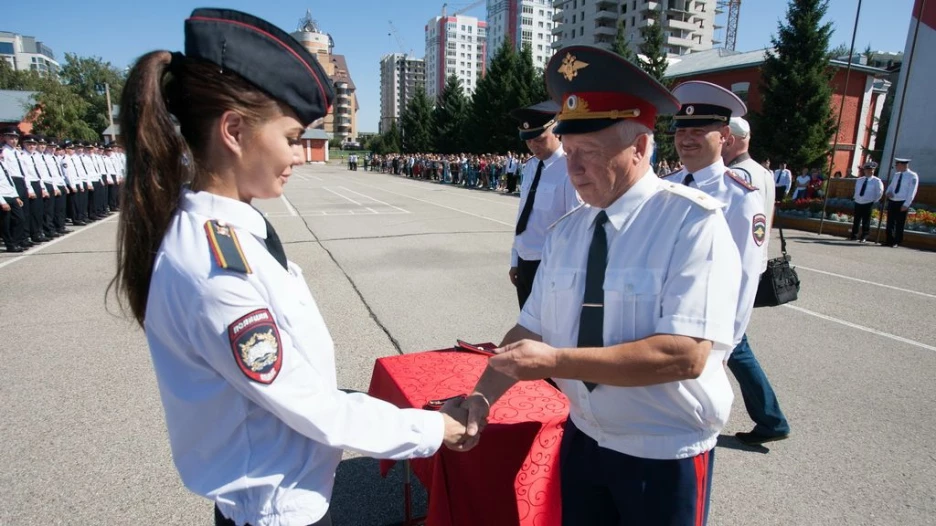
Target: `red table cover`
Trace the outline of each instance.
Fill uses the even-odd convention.
[[[435,456],[425,459],[414,459],[411,463],[413,471],[427,489],[430,498],[426,526],[497,525],[559,526],[561,522],[559,451],[563,427],[568,415],[568,402],[564,395],[544,381],[519,382],[492,407],[488,424],[477,447],[466,453],[451,451],[444,447]],[[480,354],[447,350],[380,358],[376,362],[369,390],[370,394],[404,408],[421,408],[430,400],[470,393],[484,370],[488,357]],[[386,461],[380,464],[384,475],[394,463]]]

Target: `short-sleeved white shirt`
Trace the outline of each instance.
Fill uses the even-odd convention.
[[[602,385],[590,393],[581,381],[555,379],[570,401],[570,419],[601,446],[638,457],[661,459],[687,458],[711,450],[728,418],[733,397],[723,364],[733,345],[733,327],[740,280],[740,259],[721,211],[721,203],[698,191],[664,182],[649,172],[606,210],[610,220],[605,224],[609,247],[604,287],[604,346],[640,340],[656,334],[683,335],[713,341],[713,348],[700,378],[645,387],[618,387]],[[558,222],[549,234],[532,292],[517,323],[543,337],[543,342],[558,348],[576,347],[584,292],[587,258],[598,209],[583,205]]]

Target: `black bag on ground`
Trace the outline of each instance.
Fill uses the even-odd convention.
[[[754,308],[779,306],[797,299],[800,286],[800,280],[794,268],[790,266],[791,256],[787,254],[786,244],[781,227],[778,226],[780,234],[782,256],[769,260],[765,271],[761,274],[754,304]]]

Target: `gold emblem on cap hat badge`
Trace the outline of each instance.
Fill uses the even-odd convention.
[[[570,81],[577,76],[579,70],[588,66],[590,64],[577,60],[571,53],[567,53],[566,57],[563,60],[562,64],[558,70],[566,79],[568,81]]]

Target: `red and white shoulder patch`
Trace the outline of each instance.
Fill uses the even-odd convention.
[[[232,323],[228,326],[229,339],[234,358],[239,367],[248,378],[256,382],[264,384],[270,384],[274,381],[282,367],[283,356],[280,336],[273,317],[268,309],[259,309],[245,315]]]
[[[754,186],[750,183],[744,178],[731,170],[726,170],[725,176],[739,185],[750,191],[756,191],[757,187]]]
[[[756,214],[752,220],[752,233],[754,241],[758,247],[763,245],[767,235],[767,220],[765,214]]]

